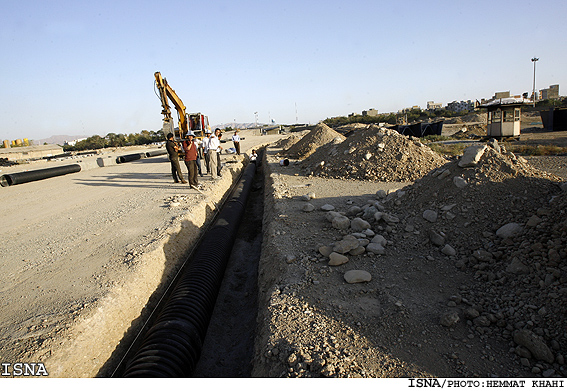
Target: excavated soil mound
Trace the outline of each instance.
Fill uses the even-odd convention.
[[[280,148],[285,151],[286,150],[290,148],[301,139],[301,136],[297,134],[293,134],[288,137],[280,140],[273,144],[275,148]]]
[[[450,137],[457,139],[474,139],[487,136],[486,125],[468,125],[465,130],[459,130]]]
[[[471,113],[461,117],[461,120],[466,123],[475,122],[481,122],[486,123],[486,116],[485,114]]]
[[[282,154],[292,159],[304,159],[308,157],[313,153],[321,146],[333,141],[336,139],[342,141],[346,138],[323,123],[319,123],[315,128],[288,149]]]
[[[354,131],[366,128],[369,125],[357,123],[352,123],[354,124],[349,124],[341,126],[337,128],[336,129],[338,133],[345,134]]]
[[[445,159],[418,140],[401,135],[395,131],[374,125],[370,125],[365,128],[357,131],[340,144],[330,143],[320,148],[308,158],[303,161],[302,166],[307,174],[330,178],[363,180],[389,182],[397,181],[402,182],[414,181],[446,163]]]
[[[389,196],[384,203],[399,219],[405,230],[396,234],[405,246],[417,248],[426,244],[424,251],[438,252],[452,258],[459,270],[474,272],[476,284],[463,287],[454,298],[456,314],[466,318],[477,331],[484,335],[503,339],[512,345],[525,366],[534,360],[564,365],[563,353],[567,344],[567,285],[567,196],[566,187],[561,178],[534,168],[523,158],[488,147],[475,166],[463,168],[454,160],[415,183]],[[536,347],[528,344],[526,340],[537,341]],[[534,350],[545,352],[534,358]],[[546,375],[553,375],[552,367]]]

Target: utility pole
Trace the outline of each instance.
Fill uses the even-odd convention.
[[[533,106],[534,108],[536,103],[535,87],[536,69],[536,62],[540,59],[535,57],[530,60],[533,62],[534,66],[533,86],[532,99],[533,97]]]

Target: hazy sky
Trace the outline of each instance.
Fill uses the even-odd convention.
[[[309,123],[372,108],[385,113],[414,105],[424,108],[429,100],[446,104],[454,100],[489,98],[498,90],[519,94],[532,90],[533,68],[532,57],[537,56],[536,89],[560,83],[560,93],[566,96],[567,80],[567,0],[385,1],[339,0],[187,1],[50,1],[3,0],[0,18],[1,66],[0,107],[0,139],[39,139],[61,134],[84,135],[115,133],[137,133],[142,130],[158,130],[163,126],[160,102],[154,91],[154,71],[160,71],[181,98],[189,111],[206,113],[213,125],[234,122],[254,122],[256,111],[260,122]]]

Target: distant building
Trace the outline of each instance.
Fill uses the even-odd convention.
[[[397,112],[399,113],[404,113],[409,112],[413,110],[420,110],[420,107],[417,105],[407,108],[402,109]]]
[[[460,112],[465,111],[470,112],[474,110],[475,106],[475,102],[471,101],[472,100],[468,100],[466,101],[459,101],[461,102],[454,101],[448,104],[447,103],[446,109],[450,111],[456,112]]]
[[[551,85],[549,88],[540,90],[540,98],[543,99],[558,99],[559,97],[559,84],[555,84],[557,85]]]
[[[375,109],[371,108],[371,109],[364,111],[362,111],[362,115],[365,116],[378,116],[378,111]]]
[[[443,104],[441,103],[436,103],[432,101],[428,101],[427,104],[427,110],[432,110],[441,109],[443,108]]]
[[[493,95],[493,99],[497,99],[510,98],[510,91],[506,91],[502,92],[496,92],[494,96]]]

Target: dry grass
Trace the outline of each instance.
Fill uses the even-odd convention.
[[[513,144],[505,142],[501,144],[508,151],[518,155],[531,156],[544,156],[567,155],[567,147],[561,147],[553,145],[539,145]],[[470,144],[460,143],[445,144],[443,143],[434,143],[434,141],[441,141],[450,140],[450,138],[439,136],[429,136],[421,140],[425,143],[434,151],[442,155],[455,157],[462,155],[464,150]]]
[[[561,147],[553,145],[512,145],[504,143],[504,145],[508,151],[512,152],[519,155],[538,156],[561,155],[567,154],[567,147]]]
[[[462,155],[464,150],[468,145],[461,143],[446,144],[438,143],[431,143],[427,145],[434,151],[442,155],[449,156],[458,156]]]

